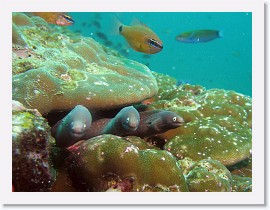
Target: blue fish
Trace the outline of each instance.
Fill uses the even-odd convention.
[[[176,36],[176,40],[181,42],[188,43],[198,43],[211,41],[217,38],[221,38],[222,36],[220,31],[216,30],[194,30],[196,31],[192,31],[181,33],[180,35]]]

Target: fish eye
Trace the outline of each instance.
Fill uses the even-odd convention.
[[[76,22],[69,16],[64,14],[63,14],[61,16],[68,21],[72,23]]]
[[[122,24],[119,28],[119,32],[122,32],[123,28]]]
[[[150,39],[146,42],[149,42],[147,43],[154,47],[162,49],[164,47],[162,45],[155,40],[154,39]]]
[[[130,120],[129,116],[126,120],[127,125],[128,124]]]
[[[175,117],[173,117],[173,122],[176,122],[177,118]]]

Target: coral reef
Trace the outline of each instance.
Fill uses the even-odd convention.
[[[236,175],[232,175],[232,192],[251,192],[252,190],[252,179],[249,177],[243,177]]]
[[[98,43],[90,38],[77,35],[64,28],[50,25],[41,18],[20,13],[13,13],[12,38],[12,73],[13,103],[12,130],[13,180],[12,191],[74,191],[143,192],[198,192],[248,192],[252,190],[252,167],[251,163],[252,137],[252,102],[250,97],[231,91],[216,89],[206,90],[203,86],[184,84],[178,85],[175,79],[165,75],[152,72],[144,65],[122,57],[116,52]],[[93,121],[91,116],[74,128],[77,134],[91,129],[96,134],[73,139],[66,145],[56,144],[47,121],[52,126],[61,119],[68,132],[73,128],[73,121],[81,118],[71,110],[78,105],[83,108],[83,113],[93,114]],[[130,115],[122,117],[122,111],[131,107],[135,114],[130,125]],[[61,128],[56,136],[53,127],[52,132],[54,137],[63,135],[62,142],[69,140]],[[137,129],[124,133],[122,127],[128,125]],[[52,124],[49,118],[50,113],[57,116]],[[117,119],[123,119],[125,123],[116,123]],[[63,113],[69,113],[68,117],[64,118]],[[85,121],[88,127],[84,130]],[[65,118],[69,123],[65,124]]]
[[[252,111],[251,98],[235,92],[215,89],[207,90],[200,86],[194,86],[186,84],[178,86],[171,82],[174,80],[166,76],[159,75],[157,79],[160,89],[150,105],[150,109],[166,109],[174,112],[182,116],[186,124],[178,128],[165,133],[160,136],[168,141],[163,148],[170,152],[180,160],[187,156],[196,161],[203,159],[210,158],[221,161],[224,165],[228,166],[233,165],[249,157],[251,153],[251,148],[252,144],[251,139],[251,123]]]
[[[49,148],[50,142],[54,141],[50,134],[50,128],[47,123],[45,119],[40,116],[36,110],[31,110],[23,108],[22,104],[15,102],[13,103],[12,122],[12,185],[15,191],[34,191],[32,192],[41,191],[49,191],[55,179],[55,172],[52,165],[49,155]]]
[[[49,25],[42,19],[38,17],[30,17],[16,12],[13,16],[13,43],[14,47],[13,54],[13,99],[19,101],[29,108],[38,109],[40,113],[45,114],[53,110],[72,110],[78,103],[92,110],[99,109],[111,109],[139,102],[152,96],[157,93],[157,86],[156,81],[148,68],[140,63],[118,56],[105,47],[96,42],[92,38],[78,36],[71,33],[64,33],[64,29],[58,29]],[[31,57],[19,56],[30,52]],[[124,95],[122,90],[126,90]]]
[[[78,191],[106,191],[110,188],[116,188],[120,185],[127,185],[127,189],[121,191],[144,191],[147,185],[147,191],[151,191],[150,189],[158,187],[160,191],[166,191],[170,188],[170,191],[188,191],[183,174],[175,158],[167,151],[151,149],[141,150],[131,143],[117,136],[107,134],[92,138],[86,141],[81,141],[68,148],[72,153],[73,155],[69,156],[68,163],[71,177]]]
[[[218,161],[209,159],[205,159],[199,161],[191,166],[190,170],[188,173],[186,178],[187,180],[188,187],[191,192],[229,192],[231,191],[231,187],[232,179],[230,172],[227,168]]]

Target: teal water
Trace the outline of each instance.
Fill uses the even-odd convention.
[[[213,88],[232,90],[247,95],[252,96],[252,13],[241,12],[231,13],[210,12],[190,13],[165,13],[161,12],[133,13],[130,12],[126,13],[69,13],[75,21],[75,25],[68,27],[72,30],[94,39],[117,50],[130,59],[146,64],[153,71],[166,74],[176,78],[180,83],[185,82],[202,85],[208,89]],[[147,55],[133,50],[121,35],[116,35],[111,33],[113,23],[112,16],[116,16],[124,24],[129,25],[135,18],[138,19],[152,29],[159,37],[163,42],[164,47],[162,51],[156,54]],[[183,32],[201,29],[213,29],[221,31],[222,37],[209,42],[196,44],[184,43],[175,40],[176,36]],[[107,37],[101,37],[101,32]]]

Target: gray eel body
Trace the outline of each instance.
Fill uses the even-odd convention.
[[[144,137],[151,136],[162,133],[166,132],[168,130],[176,128],[182,125],[184,122],[183,118],[173,112],[164,110],[153,110],[141,112],[140,113],[132,106],[125,107],[119,111],[114,118],[103,118],[96,120],[92,122],[92,117],[88,109],[81,105],[77,105],[72,111],[61,120],[56,123],[52,128],[52,135],[56,140],[56,146],[66,148],[81,140],[86,140],[93,137],[104,134],[111,134],[119,136],[133,136]]]
[[[163,133],[171,129],[173,129],[181,126],[184,122],[183,118],[173,112],[164,110],[152,110],[148,111],[140,112],[140,123],[137,129],[129,134],[130,135],[141,137],[144,138],[142,137],[152,136],[158,134]]]
[[[78,141],[84,138],[84,136],[87,130],[89,130],[92,122],[92,117],[88,109],[83,106],[79,105],[77,105],[74,109],[67,114],[64,118],[56,123],[57,124],[52,127],[52,135],[56,140],[56,146],[65,148],[70,146],[77,142]]]
[[[139,125],[140,121],[140,117],[138,112],[133,106],[129,106],[120,110],[117,115],[113,118],[104,118],[97,120],[93,122],[91,127],[87,132],[85,136],[85,137],[89,138],[100,135],[105,134],[111,134],[121,136],[127,135],[137,129]]]

